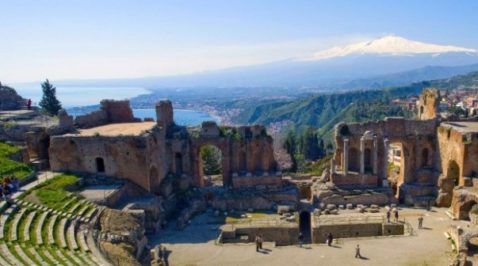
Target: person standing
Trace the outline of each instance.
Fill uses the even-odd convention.
[[[418,219],[418,228],[421,229],[422,229],[423,223],[423,216],[420,216]]]
[[[299,232],[299,234],[298,239],[300,248],[302,248],[303,244],[303,236],[302,232]]]
[[[264,239],[262,234],[260,234],[259,237],[259,249],[262,250],[263,248],[263,243]]]
[[[333,237],[332,233],[329,232],[327,236],[327,242],[328,246],[331,246],[332,245]]]
[[[391,214],[390,210],[387,210],[386,217],[387,215],[387,223],[390,223]]]
[[[256,235],[255,240],[256,248],[256,252],[259,252],[260,244],[259,246],[260,236],[258,235]]]
[[[395,210],[395,214],[394,212],[395,216],[395,222],[398,222],[399,217],[398,210]]]
[[[355,258],[360,258],[362,257],[360,253],[360,247],[358,243],[355,249]]]

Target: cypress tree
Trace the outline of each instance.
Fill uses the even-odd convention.
[[[43,111],[52,116],[57,115],[59,110],[62,109],[61,104],[57,98],[56,97],[56,87],[55,87],[50,83],[48,79],[46,79],[46,81],[41,84],[43,95],[41,100],[39,104]]]

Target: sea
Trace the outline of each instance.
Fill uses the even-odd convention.
[[[69,114],[74,116],[81,115],[85,113],[81,108],[74,108],[87,106],[96,105],[103,99],[114,99],[116,100],[129,99],[139,95],[151,93],[144,88],[132,87],[97,87],[57,86],[57,97]],[[193,126],[199,125],[204,121],[215,121],[219,123],[219,119],[207,113],[195,110],[181,109],[174,109],[174,118],[176,125]],[[22,97],[27,99],[31,99],[34,105],[38,105],[42,95],[42,91],[40,85],[25,84],[12,85]],[[147,118],[152,118],[156,119],[156,115],[154,107],[149,109],[133,109],[134,116],[142,119]]]

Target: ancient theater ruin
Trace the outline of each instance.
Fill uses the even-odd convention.
[[[459,245],[459,252],[466,252],[470,239],[478,237],[478,229],[460,227],[450,221],[469,220],[471,224],[478,224],[478,124],[476,120],[454,120],[440,118],[437,107],[440,101],[440,91],[427,88],[420,97],[416,119],[389,117],[383,120],[358,123],[339,123],[334,128],[335,151],[322,176],[283,174],[274,157],[273,140],[264,126],[219,126],[214,122],[204,122],[198,127],[179,126],[174,123],[171,101],[159,101],[156,106],[156,119],[148,118],[142,121],[134,117],[128,101],[103,100],[99,110],[73,118],[64,111],[59,112],[59,126],[27,134],[29,154],[53,171],[78,173],[91,185],[120,181],[124,183],[114,188],[110,196],[100,195],[99,203],[111,208],[142,215],[144,229],[152,238],[150,244],[167,243],[168,239],[158,238],[165,226],[172,221],[179,230],[194,226],[194,217],[200,216],[212,223],[220,223],[214,236],[216,245],[234,243],[253,242],[258,234],[277,246],[298,244],[298,235],[302,234],[304,243],[313,244],[325,243],[329,233],[341,239],[366,237],[411,236],[416,234],[408,218],[390,220],[385,218],[388,211],[408,209],[412,215],[436,207],[448,208],[447,236]],[[208,145],[221,153],[220,165],[222,186],[214,186],[204,174],[204,164],[201,152]],[[146,247],[144,238],[138,240],[139,246]]]

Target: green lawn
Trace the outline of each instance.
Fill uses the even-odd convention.
[[[33,198],[38,201],[42,204],[52,209],[61,210],[65,203],[69,200],[69,196],[71,193],[66,190],[68,186],[74,185],[78,181],[79,177],[74,175],[62,174],[51,179],[43,183],[31,190],[25,193],[22,198],[29,200]]]
[[[21,180],[23,179],[32,173],[32,169],[27,165],[23,163],[12,160],[7,157],[11,154],[19,151],[19,149],[13,146],[0,142],[0,180],[5,176],[13,175],[14,176]]]

